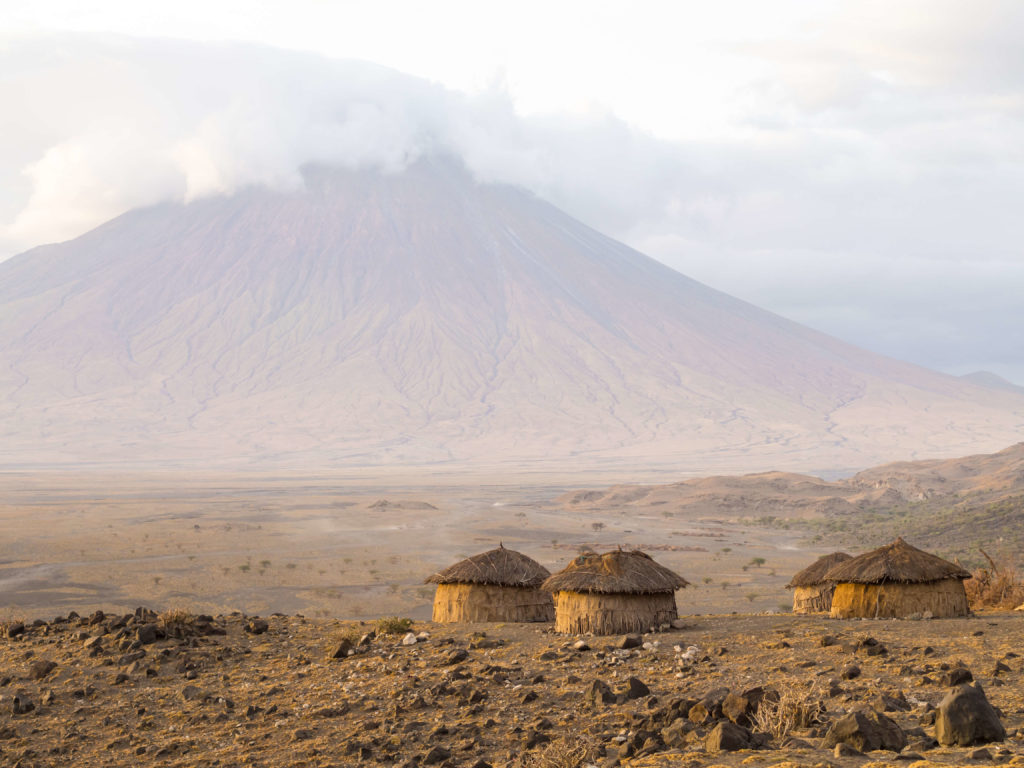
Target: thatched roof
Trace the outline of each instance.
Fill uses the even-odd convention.
[[[641,594],[670,593],[689,584],[685,579],[667,568],[656,563],[646,554],[638,550],[630,551],[619,550],[601,554],[590,552],[579,555],[560,572],[549,578],[541,585],[542,589],[553,592],[565,591],[569,592],[619,594]]]
[[[826,580],[841,583],[877,584],[890,582],[903,583],[925,583],[954,578],[961,579],[970,578],[970,573],[958,565],[909,545],[901,537],[891,544],[853,558],[830,569],[824,576]]]
[[[851,559],[850,555],[843,552],[836,552],[823,556],[807,567],[795,574],[785,588],[811,587],[828,582],[823,576],[834,566]]]
[[[459,583],[468,584],[483,584],[518,587],[537,587],[551,575],[549,571],[531,558],[521,553],[506,549],[501,544],[498,548],[473,556],[451,566],[429,577],[424,583],[451,584]]]

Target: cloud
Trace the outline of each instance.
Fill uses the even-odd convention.
[[[987,367],[1024,383],[1018,328],[1024,320],[1016,295],[1024,293],[1018,202],[1024,195],[1024,63],[1016,42],[1024,33],[1024,17],[1017,4],[928,2],[844,4],[810,33],[795,38],[730,44],[733,55],[756,63],[756,74],[720,97],[731,122],[721,135],[683,141],[660,140],[601,107],[571,114],[523,116],[500,81],[477,94],[461,93],[375,65],[248,45],[86,36],[40,37],[0,45],[0,179],[0,258],[39,243],[71,237],[132,207],[167,199],[188,200],[257,183],[285,187],[301,184],[300,167],[311,162],[397,171],[423,154],[456,154],[480,180],[520,184],[594,226],[711,285],[871,349],[960,373],[968,366]],[[636,83],[666,99],[674,98],[667,79]]]

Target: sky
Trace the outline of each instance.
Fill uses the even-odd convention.
[[[986,369],[1024,385],[1024,215],[1024,4],[1013,0],[807,0],[688,2],[444,2],[232,1],[6,0],[0,11],[0,260],[40,244],[72,238],[134,206],[229,193],[245,184],[296,185],[303,163],[322,162],[396,170],[433,150],[459,155],[479,180],[521,184],[592,225],[702,282],[863,347],[954,374]]]

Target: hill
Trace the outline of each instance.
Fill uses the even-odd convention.
[[[995,448],[1015,440],[1024,419],[1024,398],[865,352],[699,284],[581,224],[520,189],[477,183],[454,161],[424,160],[400,174],[308,168],[303,188],[287,192],[253,188],[234,195],[134,210],[72,241],[35,249],[0,264],[0,464],[9,467],[53,466],[294,468],[456,467],[463,471],[524,470],[740,471],[761,468],[828,470],[862,467],[897,457],[948,456]]]

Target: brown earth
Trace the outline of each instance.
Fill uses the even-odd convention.
[[[160,617],[142,610],[126,616],[69,616],[26,624],[22,633],[8,621],[0,635],[0,764],[22,768],[45,766],[304,766],[395,765],[575,767],[590,764],[636,766],[831,766],[1024,764],[1024,670],[1019,654],[1021,617],[1006,613],[959,620],[905,621],[840,621],[823,618],[761,615],[685,617],[681,629],[648,634],[642,647],[621,650],[622,638],[584,638],[590,649],[574,650],[576,638],[553,635],[549,625],[438,625],[417,622],[411,630],[428,634],[419,642],[403,646],[401,634],[357,639],[373,625],[297,617],[194,616],[181,612]],[[968,669],[1000,712],[1008,739],[985,747],[936,747],[931,709],[948,693],[949,673],[965,676]],[[723,716],[716,707],[726,691],[744,693],[767,714],[776,694],[810,703],[810,722],[759,737],[760,748],[714,752],[708,737]],[[839,756],[821,743],[829,726],[845,713],[860,708],[882,710],[901,727],[910,743],[904,750]],[[352,655],[331,658],[345,639],[358,643]],[[723,707],[743,723],[746,711],[730,699]],[[858,677],[843,678],[850,665],[860,668]]]

